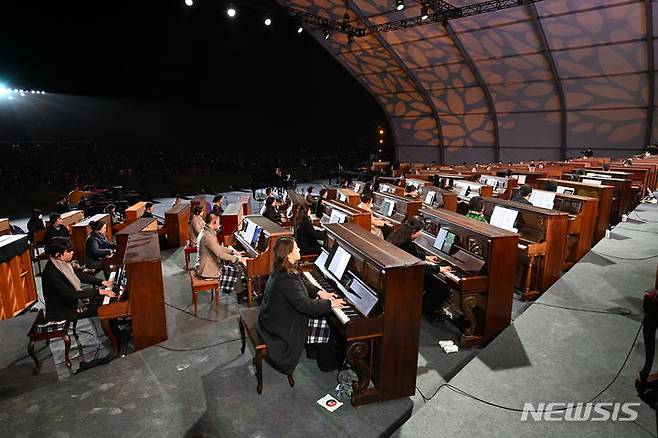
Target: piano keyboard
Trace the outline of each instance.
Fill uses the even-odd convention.
[[[305,271],[304,275],[310,283],[319,288],[328,292],[335,293],[336,289],[318,272],[315,271],[311,272]],[[332,311],[341,322],[343,324],[345,324],[353,318],[357,318],[360,314],[349,302],[345,301],[347,307],[343,309],[332,307]],[[345,298],[345,294],[343,292],[343,298]]]
[[[112,271],[109,276],[108,280],[113,282],[116,278],[116,271]],[[109,304],[111,298],[108,296],[104,296],[103,303],[101,304],[105,305]]]

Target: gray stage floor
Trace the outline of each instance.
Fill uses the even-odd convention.
[[[575,402],[588,402],[612,381],[621,368],[642,322],[642,293],[654,286],[658,257],[658,206],[642,205],[612,232],[611,238],[600,241],[592,251],[557,282],[507,329],[451,380],[451,385],[474,396],[499,405],[519,409],[526,403]],[[614,384],[593,401],[598,402],[625,402],[640,403],[638,419],[633,422],[607,421],[601,422],[521,421],[521,414],[488,405],[444,387],[395,434],[400,437],[437,436],[488,437],[492,436],[523,437],[573,436],[588,437],[629,437],[656,436],[656,419],[654,412],[640,401],[634,389],[634,382],[644,362],[644,347],[641,333],[626,364]],[[622,308],[631,310],[632,316],[578,311],[548,306],[558,306],[615,312]]]
[[[419,391],[412,397],[356,409],[347,404],[330,414],[315,402],[336,387],[336,373],[321,373],[314,362],[304,358],[295,374],[296,386],[290,389],[285,378],[265,364],[263,395],[257,396],[250,353],[240,354],[236,316],[238,305],[233,295],[222,295],[219,316],[205,294],[200,296],[199,316],[211,321],[196,318],[171,306],[187,311],[192,309],[188,275],[183,270],[182,249],[162,252],[169,341],[77,375],[63,365],[62,342],[54,342],[38,354],[44,362],[40,376],[32,376],[32,360],[26,357],[26,333],[35,314],[31,313],[0,323],[0,428],[5,436],[117,436],[247,436],[270,437],[333,434],[368,437],[390,434],[406,421],[397,433],[403,436],[479,436],[493,433],[497,436],[571,436],[575,434],[598,436],[642,436],[644,428],[655,432],[653,412],[643,407],[636,423],[558,424],[520,422],[520,414],[501,411],[480,404],[444,388],[426,404],[419,392],[429,397],[445,382],[495,402],[520,408],[524,402],[547,401],[586,401],[610,381],[621,365],[640,323],[641,292],[652,285],[656,260],[624,261],[591,253],[560,280],[539,302],[592,309],[629,308],[636,314],[631,317],[564,310],[514,300],[513,312],[514,324],[487,348],[464,350],[448,355],[437,346],[438,339],[458,339],[458,331],[449,323],[422,323],[417,384]],[[655,224],[641,224],[630,221],[617,227],[612,239],[601,242],[594,250],[598,253],[634,258],[655,255],[656,246]],[[618,381],[599,400],[637,401],[632,384],[645,353],[638,344]],[[96,350],[95,326],[87,323],[81,336],[87,358],[93,357]],[[658,222],[658,208],[642,206],[639,215]],[[172,200],[163,198],[154,211],[165,210]],[[101,333],[101,357],[108,352],[107,341]],[[79,358],[73,359],[73,370],[77,370]],[[167,348],[193,351],[172,351]]]

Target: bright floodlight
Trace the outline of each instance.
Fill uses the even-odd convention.
[[[230,5],[227,10],[227,15],[232,18],[236,16],[236,10],[234,6],[232,5]]]
[[[404,0],[396,0],[396,8],[398,11],[402,11],[403,10],[405,6],[404,5]]]
[[[265,26],[270,26],[272,23],[272,21],[270,17],[269,16],[265,16],[264,22]]]
[[[185,4],[188,6],[192,6],[193,4],[193,0],[185,0]]]
[[[298,35],[299,34],[303,32],[303,27],[301,26],[299,26],[297,30]]]

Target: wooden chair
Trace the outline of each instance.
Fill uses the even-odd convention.
[[[198,252],[198,248],[196,246],[192,246],[188,244],[184,247],[185,265],[185,271],[189,271],[190,254],[195,254]]]
[[[34,370],[35,375],[39,374],[41,365],[34,351],[34,345],[39,341],[45,341],[48,345],[51,339],[63,339],[65,346],[65,363],[68,368],[71,368],[72,364],[69,357],[71,342],[70,338],[68,334],[69,328],[72,328],[73,335],[77,343],[81,357],[82,355],[82,349],[76,329],[77,325],[77,320],[72,321],[66,320],[64,325],[53,331],[40,331],[38,327],[42,324],[46,323],[45,317],[42,309],[40,309],[28,333],[29,341],[27,348],[28,353],[35,363]]]
[[[257,393],[262,394],[262,360],[267,357],[267,346],[258,333],[256,328],[259,314],[259,308],[246,308],[239,311],[239,326],[241,338],[241,353],[244,354],[246,346],[246,336],[248,336],[251,344],[255,352],[255,356],[252,361],[256,369],[257,385]],[[292,373],[287,375],[289,386],[294,387],[295,383]]]
[[[209,291],[210,293],[211,301],[215,299],[215,309],[216,313],[219,313],[219,279],[207,279],[199,277],[194,270],[188,272],[190,277],[194,308],[194,315],[197,315],[198,292],[203,291]]]

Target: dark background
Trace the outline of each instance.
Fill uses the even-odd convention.
[[[55,1],[12,0],[3,5],[3,24],[0,28],[0,79],[8,88],[45,89],[49,95],[0,102],[0,141],[7,142],[38,140],[89,140],[121,146],[141,144],[152,146],[214,147],[348,148],[359,143],[377,145],[377,126],[386,126],[385,116],[372,96],[306,32],[298,36],[296,23],[280,11],[272,0],[237,1],[238,16],[231,20],[226,14],[227,1],[196,0],[193,7],[185,7],[184,0],[92,1],[67,0]],[[267,28],[261,23],[266,10],[273,13],[273,25]]]

